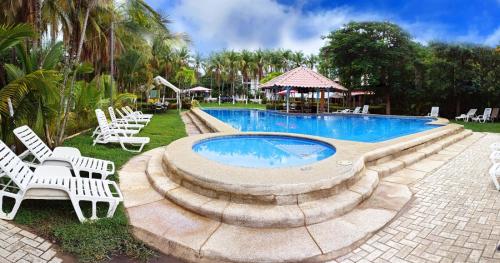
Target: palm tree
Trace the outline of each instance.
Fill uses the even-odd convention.
[[[318,56],[313,54],[310,54],[310,55],[306,57],[305,62],[310,69],[314,69],[316,66],[319,60]]]
[[[296,51],[298,52],[294,52],[291,56],[291,63],[293,66],[294,67],[299,67],[305,64],[306,60],[306,59],[303,52],[301,51]]]
[[[15,110],[13,118],[19,120],[23,121],[28,120],[32,120],[36,116],[41,116],[33,112],[43,112],[42,119],[47,121],[47,107],[55,97],[53,92],[57,86],[60,79],[58,72],[50,69],[55,67],[60,58],[62,51],[59,46],[51,50],[39,58],[35,56],[28,55],[27,50],[22,44],[25,40],[34,35],[32,27],[26,24],[19,24],[15,26],[0,26],[0,54],[4,53],[15,47],[21,51],[18,58],[22,61],[23,69],[13,64],[0,64],[1,68],[5,68],[8,78],[8,82],[0,90],[0,109],[2,132],[2,138],[5,142],[12,128],[13,128],[10,121],[11,113],[7,104],[10,99]],[[39,69],[36,61],[43,61],[41,70]],[[48,127],[47,123],[44,123],[44,127]],[[57,53],[56,49],[61,51]]]
[[[240,67],[239,65],[240,63],[239,54],[232,50],[224,53],[223,54],[225,67],[227,71],[228,80],[231,82],[231,90],[233,101],[233,105],[235,102],[235,82],[238,71]]]

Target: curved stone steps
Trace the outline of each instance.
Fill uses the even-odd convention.
[[[229,196],[219,197],[199,194],[174,182],[165,174],[169,172],[162,168],[162,155],[152,157],[148,165],[147,173],[152,185],[163,195],[172,202],[200,215],[229,224],[251,227],[276,227],[280,228],[293,227],[318,223],[341,216],[355,208],[359,203],[368,198],[379,182],[379,177],[383,178],[389,174],[395,173],[432,154],[455,142],[468,136],[471,132],[465,130],[448,137],[441,142],[410,152],[393,160],[388,159],[384,162],[374,166],[368,166],[360,180],[337,194],[324,198],[300,202],[298,204],[280,205],[243,204],[231,201]]]
[[[204,195],[198,194],[170,180],[170,179],[161,168],[161,164],[162,160],[161,156],[153,156],[150,160],[146,172],[152,185],[156,189],[169,200],[197,214],[226,223],[251,227],[295,227],[324,221],[344,214],[351,210],[368,197],[378,184],[378,176],[374,171],[369,171],[357,182],[342,192],[328,198],[311,200],[299,204],[287,205],[274,205],[244,204],[232,202],[228,199],[223,199],[211,198]]]
[[[202,133],[210,133],[212,132],[197,116],[190,111],[187,111],[186,114],[190,119],[193,124],[197,127],[201,134]]]
[[[375,232],[393,219],[397,213],[411,198],[411,193],[406,186],[390,183],[381,183],[370,197],[353,210],[339,217],[314,224],[285,228],[255,228],[224,223],[192,212],[166,199],[162,199],[141,205],[128,207],[127,210],[134,235],[159,251],[179,257],[192,262],[294,262],[301,261],[320,262],[332,259],[344,254],[353,249],[366,240]],[[136,175],[137,180],[143,180]]]
[[[425,147],[410,151],[393,159],[387,159],[383,162],[377,161],[375,165],[368,165],[366,169],[372,170],[377,172],[381,178],[410,166],[443,150],[457,142],[473,134],[471,130],[462,130],[457,133],[435,142]]]

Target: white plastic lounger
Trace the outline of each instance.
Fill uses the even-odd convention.
[[[461,115],[456,117],[455,119],[457,120],[461,120],[467,122],[474,117],[477,111],[477,109],[471,109],[465,114],[461,114]]]
[[[476,117],[472,118],[472,120],[481,123],[485,123],[485,122],[490,120],[491,112],[492,112],[492,108],[485,108],[483,114]]]
[[[128,122],[132,122],[132,121],[120,118],[120,119],[117,118],[115,113],[113,107],[108,107],[108,111],[111,119],[111,123],[113,127],[120,128],[131,129],[135,129],[140,131],[143,127],[144,129],[144,125],[140,124],[136,124],[130,123]]]
[[[352,110],[348,109],[345,109],[341,110],[337,110],[336,113],[348,113]]]
[[[361,114],[369,114],[369,105],[364,105],[362,110]]]
[[[133,116],[140,119],[149,119],[149,121],[152,117],[152,115],[144,115],[137,113],[139,112],[134,112],[130,110],[125,107],[121,107],[122,111],[123,112],[127,115],[125,116]]]
[[[493,164],[498,163],[500,163],[500,151],[494,151],[489,155],[490,159]]]
[[[94,178],[95,175],[99,175],[99,178],[106,179],[109,175],[113,175],[115,171],[115,166],[113,162],[105,160],[81,156],[80,152],[77,148],[69,147],[56,147],[53,151],[37,136],[35,132],[25,125],[17,128],[13,131],[18,140],[28,149],[19,156],[25,162],[31,167],[36,167],[40,165],[49,165],[64,166],[73,170],[75,176],[80,177],[82,172],[86,172],[90,178]],[[28,156],[33,156],[32,160],[29,160]]]
[[[95,110],[100,129],[101,133],[97,135],[93,142],[93,145],[98,144],[119,143],[124,150],[132,152],[141,152],[145,144],[149,143],[150,138],[146,137],[128,137],[124,134],[117,133],[117,130],[110,129],[107,121],[103,111],[99,109]],[[138,146],[140,148],[137,150],[132,150],[127,148],[126,145]]]
[[[113,108],[109,106],[108,110],[111,118],[111,122],[109,126],[111,130],[112,129],[121,134],[125,134],[128,136],[132,136],[137,135],[144,126],[145,125],[139,124],[128,124],[126,121],[122,121],[122,119],[117,119],[115,114]],[[100,126],[96,127],[91,136],[92,137],[96,136],[96,135],[100,134]],[[109,108],[111,108],[111,110],[109,110]]]
[[[147,125],[150,121],[150,119],[144,118],[137,118],[136,116],[128,114],[129,113],[123,113],[118,109],[116,109],[116,111],[120,116],[120,118],[125,120],[130,121],[133,123],[138,124],[142,124]]]
[[[98,219],[97,212],[97,203],[106,203],[110,205],[105,216],[112,217],[119,203],[123,201],[123,197],[116,183],[108,180],[72,177],[70,170],[66,167],[60,166],[39,166],[34,171],[8,148],[4,143],[0,141],[0,169],[3,175],[0,179],[0,218],[10,220],[14,218],[23,200],[30,199],[59,200],[71,200],[75,211],[80,222]],[[91,203],[92,212],[90,217],[86,217],[83,213],[79,203],[83,201]],[[4,202],[9,198],[14,200],[13,207],[10,212],[5,211]]]
[[[133,114],[137,114],[139,116],[146,118],[152,118],[153,116],[153,114],[145,114],[141,112],[143,111],[135,111],[129,106],[125,106],[125,108],[129,113]]]
[[[500,142],[496,142],[498,143],[494,143],[490,145],[490,149],[493,151],[500,151]]]
[[[500,185],[499,181],[500,175],[500,163],[496,163],[490,168],[489,173],[494,184],[496,188],[496,189],[500,191]]]
[[[360,114],[361,112],[361,107],[356,107],[353,111],[352,113],[356,114]]]
[[[439,107],[433,107],[432,106],[431,111],[427,116],[431,117],[435,117],[435,118],[439,117]]]

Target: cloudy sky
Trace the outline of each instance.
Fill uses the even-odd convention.
[[[194,49],[205,55],[211,52],[226,49],[288,48],[294,50],[301,50],[307,53],[316,53],[323,44],[322,36],[350,21],[381,20],[395,22],[411,33],[414,39],[423,43],[434,40],[468,42],[494,46],[500,44],[500,0],[380,0],[341,0],[218,0],[146,0],[150,5],[166,14],[174,22],[170,27],[177,32],[185,32],[190,36]]]

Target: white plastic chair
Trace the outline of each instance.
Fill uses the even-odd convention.
[[[369,114],[369,105],[364,105],[361,113],[364,114]]]
[[[153,116],[153,114],[145,114],[141,112],[143,111],[134,111],[130,106],[126,106],[121,109],[125,109],[129,114],[133,114],[142,118],[147,118],[151,119]]]
[[[471,109],[465,114],[461,114],[461,115],[456,117],[455,120],[461,120],[467,122],[474,117],[477,111],[477,109]]]
[[[59,200],[70,200],[80,222],[98,219],[97,212],[97,203],[105,203],[109,204],[106,216],[112,217],[119,203],[123,201],[123,197],[116,183],[108,180],[74,177],[72,176],[70,171],[67,167],[59,166],[47,166],[49,165],[38,166],[34,171],[8,148],[4,143],[0,141],[0,169],[3,175],[0,179],[0,218],[10,220],[14,218],[23,200],[30,199]],[[83,213],[80,204],[82,201],[91,202],[92,213],[88,219]],[[13,207],[10,212],[5,211],[3,203],[7,197],[14,199]]]
[[[121,118],[117,118],[114,110],[113,107],[108,107],[108,111],[111,119],[111,123],[113,127],[119,128],[132,129],[136,129],[139,131],[145,126],[142,124],[138,124],[130,123],[128,122],[132,122],[132,121]]]
[[[500,184],[498,180],[499,180],[500,176],[500,163],[496,163],[490,168],[489,173],[492,180],[496,188],[496,189],[500,191]]]
[[[361,112],[361,107],[356,107],[353,111],[352,113],[356,114],[360,114]]]
[[[93,178],[97,173],[101,179],[106,179],[109,175],[113,175],[115,171],[115,166],[113,162],[105,160],[81,156],[80,152],[77,148],[71,147],[56,147],[53,151],[37,136],[35,132],[25,125],[15,129],[13,131],[18,140],[28,149],[20,155],[20,158],[30,166],[35,168],[41,164],[44,165],[48,164],[52,165],[68,167],[74,171],[75,176],[80,177],[80,172],[87,172],[90,178]],[[34,158],[31,160],[27,159],[30,155]]]
[[[494,143],[490,145],[490,149],[493,151],[500,151],[500,142],[496,142],[498,143]]]
[[[436,118],[439,117],[439,107],[433,107],[432,106],[431,111],[427,116]]]
[[[117,130],[111,129],[110,128],[103,111],[99,109],[95,110],[99,126],[101,132],[96,137],[93,142],[93,145],[98,144],[119,143],[124,150],[132,152],[141,152],[144,146],[150,141],[150,137],[127,137],[125,133],[121,133]],[[137,150],[132,150],[127,148],[126,145],[138,146],[140,148]]]
[[[490,120],[491,112],[492,112],[492,108],[485,108],[483,114],[476,117],[472,118],[472,120],[481,123],[485,123],[485,122]]]
[[[118,109],[116,109],[116,111],[120,116],[120,118],[133,123],[138,124],[142,124],[146,125],[149,124],[150,120],[149,118],[139,118],[133,115],[127,114],[129,113],[123,113]]]

